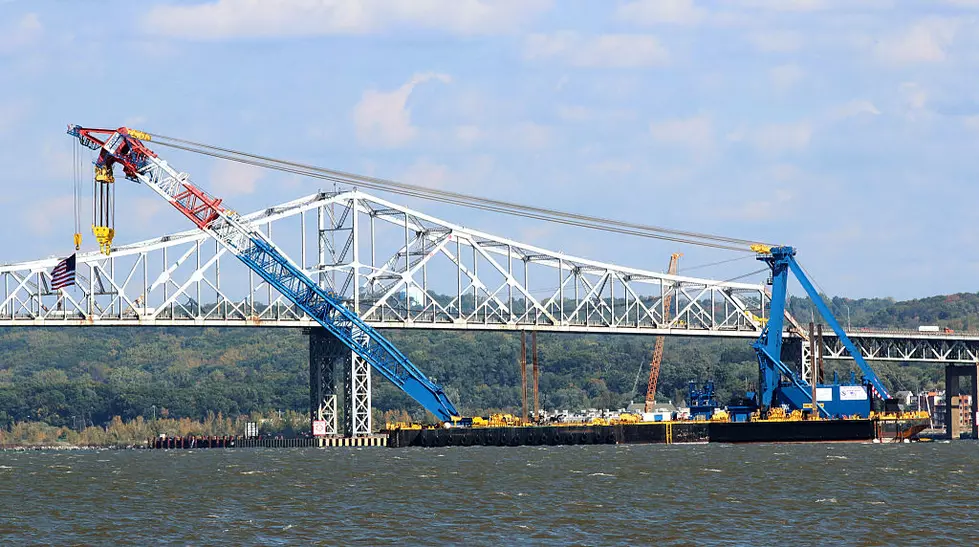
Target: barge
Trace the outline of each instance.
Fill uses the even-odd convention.
[[[513,446],[624,444],[726,443],[837,442],[897,442],[916,440],[916,435],[928,425],[927,415],[915,414],[876,414],[868,418],[838,419],[800,419],[791,416],[781,419],[736,422],[724,420],[701,420],[653,422],[610,422],[603,420],[597,423],[581,424],[511,425],[498,424],[468,427],[425,427],[403,424],[392,425],[387,431],[389,447]]]

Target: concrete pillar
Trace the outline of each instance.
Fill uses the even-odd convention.
[[[972,439],[979,439],[979,420],[977,420],[977,408],[979,408],[979,365],[958,366],[954,365],[947,365],[945,369],[945,423],[946,433],[953,439],[958,439],[960,431],[959,421],[960,417],[959,405],[960,399],[960,378],[964,376],[971,379],[969,395],[971,395],[971,404],[968,408],[971,425]]]

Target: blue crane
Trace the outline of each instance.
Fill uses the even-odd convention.
[[[93,230],[103,252],[109,255],[114,228],[111,224],[114,194],[110,187],[114,183],[113,166],[120,163],[127,179],[144,184],[156,192],[234,255],[253,271],[375,369],[443,422],[460,418],[459,413],[439,385],[431,381],[390,342],[343,304],[340,296],[319,286],[258,230],[242,222],[237,214],[221,206],[221,201],[190,183],[188,174],[176,171],[143,143],[152,139],[148,134],[123,127],[118,129],[94,129],[71,125],[67,133],[76,138],[84,145],[100,153],[95,163],[97,210],[107,212],[96,217]]]
[[[865,384],[870,387],[870,392],[885,400],[889,396],[888,391],[835,318],[795,258],[796,250],[792,247],[782,246],[752,245],[752,250],[756,251],[758,260],[767,263],[771,270],[772,291],[769,317],[758,340],[753,344],[759,364],[759,384],[755,404],[764,411],[775,405],[787,405],[792,409],[802,409],[807,404],[811,404],[825,416],[860,415],[866,417],[870,410],[870,401],[863,385],[847,385],[831,384],[812,386],[781,360],[788,277],[789,271],[793,274],[815,305],[819,313],[853,358],[863,373]],[[813,393],[823,389],[823,395],[813,402]]]

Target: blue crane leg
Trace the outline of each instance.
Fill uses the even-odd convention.
[[[788,370],[780,360],[783,341],[782,337],[788,276],[788,267],[776,260],[769,260],[772,271],[772,294],[770,300],[769,318],[759,338],[754,344],[759,365],[759,407],[766,409],[771,406],[775,389],[779,383],[780,369]]]
[[[843,329],[814,287],[794,257],[790,253],[787,257],[789,266],[823,318],[836,334],[841,342],[856,362],[867,379],[882,398],[889,398],[889,393],[873,370],[862,356],[860,352],[848,337]]]

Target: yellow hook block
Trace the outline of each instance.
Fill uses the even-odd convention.
[[[93,232],[99,245],[101,252],[106,255],[109,255],[111,251],[111,246],[114,235],[114,230],[115,229],[103,226],[93,226]]]
[[[95,167],[95,181],[97,182],[114,183],[114,176],[111,167]]]

